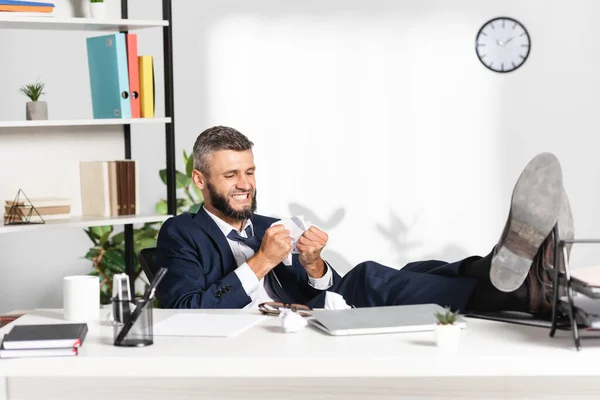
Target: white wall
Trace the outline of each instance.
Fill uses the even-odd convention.
[[[539,151],[552,151],[562,161],[565,185],[572,204],[577,237],[600,237],[595,206],[600,195],[600,165],[594,156],[599,63],[594,27],[600,4],[594,1],[478,1],[474,0],[354,1],[178,0],[174,2],[175,93],[177,160],[180,169],[182,149],[190,151],[196,136],[209,125],[224,124],[237,128],[255,141],[260,213],[278,216],[303,213],[331,234],[326,256],[343,271],[366,258],[399,268],[409,260],[432,258],[452,260],[472,254],[486,254],[497,241],[506,219],[512,187],[525,163]],[[0,36],[0,54],[12,54],[0,69],[0,119],[20,119],[24,101],[14,90],[16,84],[43,73],[55,89],[49,96],[52,118],[91,115],[83,39],[62,33],[41,36],[24,31],[9,38],[3,30]],[[89,265],[79,259],[89,246],[82,230],[0,236],[0,311],[18,307],[60,306],[60,276],[75,271],[88,271]],[[503,75],[490,72],[477,61],[474,49],[475,34],[485,21],[501,14],[523,21],[532,36],[532,54],[524,66],[514,73]],[[23,180],[40,183],[62,175],[73,183],[73,172],[67,164],[101,153],[121,155],[119,129],[110,134],[67,144],[64,151],[41,158],[42,164],[2,174],[1,196],[12,196]],[[134,157],[143,163],[142,211],[150,211],[165,192],[156,172],[165,165],[163,126],[134,130]],[[157,70],[162,73],[162,48],[160,30],[140,32],[140,49],[157,57]],[[160,1],[131,0],[130,18],[159,18]],[[571,256],[574,265],[592,265],[600,254],[594,246],[578,245]],[[0,159],[7,159],[5,138],[15,136],[0,132]],[[79,48],[70,52],[52,46],[59,40]],[[59,190],[71,193],[79,189],[67,184]],[[109,3],[118,14],[118,2]]]

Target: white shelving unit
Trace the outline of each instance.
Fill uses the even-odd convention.
[[[162,124],[171,122],[171,118],[135,118],[131,119],[86,119],[64,120],[36,120],[30,121],[26,120],[14,121],[0,121],[0,128],[18,128],[41,127],[55,127],[78,126],[94,126],[117,125],[121,125],[130,124],[134,125],[141,124]]]
[[[171,216],[169,215],[150,215],[137,215],[110,217],[75,216],[68,219],[60,220],[53,220],[47,221],[43,224],[4,225],[0,226],[0,234],[7,233],[12,233],[36,230],[42,230],[62,228],[85,228],[91,226],[121,225],[130,224],[139,224],[157,222],[163,222]]]
[[[56,18],[52,16],[28,17],[13,17],[6,15],[0,15],[0,29],[48,30],[77,31],[90,31],[115,32],[169,26],[169,22],[165,20],[125,20],[121,19],[107,20],[101,20],[86,18]]]
[[[121,0],[121,14],[124,19],[67,18],[50,16],[11,16],[7,13],[0,13],[0,30],[55,31],[127,32],[150,28],[162,29],[163,35],[163,47],[165,54],[164,66],[166,98],[165,115],[173,116],[172,44],[171,15],[171,0],[163,0],[163,20],[140,20],[128,19],[127,0]],[[154,124],[164,124],[166,133],[167,167],[167,198],[170,210],[174,210],[176,202],[174,139],[174,121],[169,117],[117,119],[89,119],[26,121],[0,121],[0,133],[11,132],[23,128],[38,128],[36,132],[44,132],[44,128],[53,127],[86,126],[123,126],[125,141],[125,157],[129,159],[131,150],[129,125]],[[133,277],[133,236],[132,225],[138,224],[164,221],[172,215],[143,214],[109,217],[73,216],[69,219],[47,221],[43,224],[4,225],[4,218],[0,218],[0,234],[22,232],[36,230],[49,230],[59,228],[83,228],[92,226],[125,225],[125,256],[128,274]]]

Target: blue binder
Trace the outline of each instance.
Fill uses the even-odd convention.
[[[131,108],[129,96],[129,85],[126,44],[124,32],[109,35],[86,38],[93,111],[94,118],[131,118]]]

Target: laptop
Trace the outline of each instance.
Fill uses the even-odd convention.
[[[331,335],[338,336],[406,332],[433,331],[437,322],[435,312],[445,313],[445,309],[437,304],[421,304],[419,305],[408,305],[358,308],[339,310],[329,310],[319,309],[311,311],[312,317],[307,321],[313,326]],[[466,321],[460,316],[456,323],[463,328],[466,327]]]

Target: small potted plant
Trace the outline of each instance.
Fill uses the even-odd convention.
[[[26,120],[48,120],[48,112],[47,103],[44,101],[38,101],[41,95],[45,94],[44,90],[45,84],[39,80],[34,83],[21,86],[20,91],[28,97],[31,101],[26,103]]]
[[[452,351],[458,349],[461,327],[456,323],[460,315],[459,312],[452,312],[449,308],[445,308],[444,313],[437,312],[434,314],[437,320],[437,324],[435,328],[435,337],[437,346],[442,349]]]
[[[106,14],[106,10],[104,0],[90,0],[90,13],[92,18],[99,19],[104,19]]]

